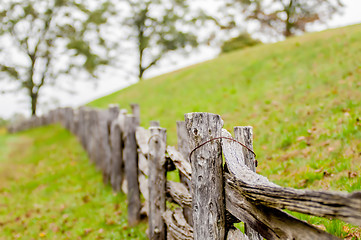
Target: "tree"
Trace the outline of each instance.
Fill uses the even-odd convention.
[[[344,6],[341,0],[228,0],[230,6],[238,5],[238,6],[242,7],[244,16],[245,16],[246,20],[254,20],[260,23],[263,30],[270,30],[285,37],[289,37],[299,33],[305,32],[307,27],[310,23],[319,22],[323,23],[330,18],[336,13],[340,12],[343,6]]]
[[[202,22],[208,18],[204,15],[200,14],[196,15],[195,12],[191,12],[186,0],[127,0],[130,11],[130,16],[126,18],[124,22],[131,30],[131,40],[134,39],[136,43],[136,50],[138,57],[138,79],[141,80],[145,72],[149,69],[154,66],[168,53],[175,50],[196,47],[199,43],[196,31],[197,26],[201,26]]]
[[[110,9],[111,5],[109,1],[94,1],[90,3],[85,0],[3,0],[0,9],[0,41],[7,44],[0,47],[0,80],[12,82],[17,87],[11,91],[25,91],[31,102],[31,115],[36,115],[38,99],[44,85],[54,85],[60,80],[64,80],[64,76],[78,74],[82,72],[95,78],[99,67],[109,63],[108,57],[109,47],[107,43],[101,36],[101,26],[107,23],[107,19],[111,13]]]

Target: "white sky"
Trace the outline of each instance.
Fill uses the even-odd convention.
[[[76,94],[70,94],[64,91],[43,88],[43,94],[40,99],[39,113],[58,106],[71,106],[75,107],[86,103],[92,100],[111,93],[127,86],[135,82],[135,78],[126,77],[115,70],[104,73],[98,83],[96,88],[94,84],[87,82],[76,82],[75,80],[69,88],[76,91]],[[158,75],[200,62],[213,58],[218,54],[218,50],[204,47],[187,57],[181,56],[182,57],[174,56],[170,60],[162,61],[160,65],[155,68],[151,69],[147,72],[145,77],[149,78]],[[359,23],[361,23],[361,0],[343,0],[346,6],[343,15],[338,15],[328,22],[327,26],[316,25],[312,27],[312,31],[318,31],[327,28],[334,28]],[[22,113],[26,115],[30,114],[27,96],[19,92],[20,93],[0,95],[0,117],[10,118],[15,113]],[[3,83],[0,82],[0,90],[4,88]],[[207,0],[210,2],[215,2],[217,1]]]

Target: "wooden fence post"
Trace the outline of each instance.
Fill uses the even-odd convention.
[[[252,150],[253,150],[253,130],[251,126],[247,126],[245,127],[234,127],[234,129],[235,139],[243,144]],[[247,149],[243,147],[242,150],[245,161],[246,166],[248,166],[254,173],[256,170],[255,157],[252,152],[251,152]],[[262,240],[263,238],[259,233],[246,224],[245,225],[245,232],[249,239],[252,240]]]
[[[136,117],[132,115],[125,116],[125,130],[124,155],[125,167],[127,183],[128,215],[128,226],[135,226],[140,220],[140,212],[141,208],[140,193],[138,179],[138,158],[137,145],[135,135],[136,128],[137,126]]]
[[[224,190],[221,140],[214,140],[202,146],[200,145],[214,138],[221,136],[223,122],[219,115],[208,113],[190,113],[185,115],[186,126],[190,140],[190,147],[194,150],[191,157],[192,175],[192,197],[194,240],[212,240],[214,239],[221,240],[225,239],[225,209]],[[200,146],[197,150],[194,148]]]
[[[79,138],[82,145],[84,149],[88,150],[87,146],[86,145],[86,135],[87,131],[86,127],[89,122],[89,112],[87,108],[85,107],[81,107],[79,110],[80,115],[79,122],[80,126],[79,133]],[[57,117],[58,115],[58,108],[55,115],[55,121],[58,121]]]
[[[162,216],[166,209],[166,161],[165,157],[166,145],[166,129],[158,127],[149,127],[151,135],[149,142],[149,154],[148,159],[149,163],[148,165],[149,177],[148,181],[149,193],[149,239],[154,240],[166,240],[166,227]]]
[[[100,111],[102,110],[94,109],[93,110],[94,117],[93,124],[93,134],[94,140],[93,151],[95,156],[96,162],[98,169],[102,171],[102,175],[103,173],[102,165],[103,163],[103,151],[101,139],[101,120]]]
[[[115,104],[110,104],[108,109],[104,111],[103,110],[102,119],[101,129],[102,137],[101,135],[104,153],[103,160],[104,169],[103,167],[103,182],[108,185],[111,181],[112,163],[112,158],[111,141],[110,137],[111,133],[111,126],[113,121],[118,117],[119,111],[119,106]]]
[[[189,142],[188,131],[187,133],[186,125],[184,121],[177,121],[177,140],[178,150],[189,163],[189,159],[188,157],[190,153]],[[192,209],[187,207],[183,207],[183,213],[189,225],[193,227],[193,220]],[[185,175],[180,172],[179,171],[180,181],[186,185],[189,191],[190,192],[191,192],[192,186],[191,187],[191,182]]]
[[[118,116],[120,112],[119,105],[117,104],[110,104],[108,109],[109,113],[109,119],[108,119],[110,122],[116,119]]]
[[[98,158],[99,153],[98,149],[97,149],[99,145],[98,137],[99,139],[98,126],[98,115],[97,110],[93,109],[89,112],[89,117],[87,121],[85,122],[81,122],[79,125],[80,129],[83,129],[86,125],[88,129],[88,142],[86,150],[87,150],[90,160],[94,163],[95,163],[98,168],[100,168],[99,157]]]
[[[75,135],[77,135],[79,124],[78,116],[79,112],[78,110],[74,110],[74,113],[72,127],[71,132]]]
[[[63,122],[64,128],[65,128],[69,131],[71,131],[71,127],[73,120],[74,115],[74,111],[73,108],[67,107],[68,108],[63,108]]]
[[[114,121],[113,122],[111,128],[111,142],[112,156],[111,183],[113,190],[117,192],[120,192],[124,177],[124,161],[122,153],[123,152],[124,144],[123,138],[124,128],[124,123],[126,115],[126,111],[120,111],[118,118]]]
[[[132,111],[133,116],[135,116],[136,121],[136,125],[139,126],[140,124],[140,108],[138,104],[133,103],[131,104],[130,104]]]
[[[110,113],[108,109],[106,110],[99,110],[98,113],[98,132],[99,144],[97,147],[99,155],[100,168],[102,171],[104,184],[108,184],[110,179],[109,172],[109,167],[111,159],[111,151],[109,143],[109,130],[108,126],[109,118]]]

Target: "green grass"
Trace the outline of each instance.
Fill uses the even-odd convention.
[[[109,186],[104,186],[99,172],[90,164],[86,155],[75,137],[59,126],[55,125],[31,130],[16,135],[6,135],[4,131],[0,129],[0,239],[113,239],[147,239],[145,233],[147,225],[143,222],[134,228],[127,227],[127,213],[126,196],[122,194],[114,194]]]
[[[140,103],[142,124],[146,126],[150,120],[160,120],[162,126],[167,128],[169,145],[176,144],[176,120],[182,120],[184,113],[198,111],[214,112],[221,115],[225,122],[225,128],[232,130],[233,126],[250,125],[254,127],[254,146],[259,162],[258,172],[280,185],[301,188],[347,191],[361,190],[361,56],[361,24],[344,28],[309,34],[273,44],[267,44],[223,55],[216,59],[141,82],[128,88],[92,102],[89,106],[105,108],[111,103],[119,103],[123,108],[134,102]],[[59,126],[48,126],[9,136],[0,128],[0,239],[145,239],[146,222],[134,228],[127,227],[126,196],[121,194],[115,196],[109,186],[103,186],[100,173],[89,162],[85,153],[75,138]],[[307,216],[302,214],[290,213],[341,237],[361,231],[356,228],[339,221]]]
[[[113,103],[118,103],[122,107],[128,108],[129,103],[139,103],[141,107],[141,119],[144,126],[151,120],[160,120],[161,126],[168,129],[168,143],[172,145],[176,144],[176,120],[183,120],[184,113],[199,111],[216,113],[221,115],[228,130],[232,130],[233,126],[250,125],[254,126],[254,147],[258,157],[259,165],[258,172],[280,185],[301,188],[347,191],[361,190],[361,72],[361,24],[342,28],[309,34],[273,44],[266,44],[223,55],[213,60],[171,73],[147,80],[89,103],[89,106],[104,108]],[[343,236],[334,226],[339,225],[337,221],[330,221],[326,227],[339,236]],[[320,220],[310,220],[314,224]]]

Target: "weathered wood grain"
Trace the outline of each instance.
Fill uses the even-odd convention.
[[[112,122],[116,120],[118,116],[119,112],[119,106],[115,104],[110,104],[108,109],[104,112],[104,119],[105,123],[104,130],[104,137],[103,142],[104,140],[105,157],[104,161],[105,169],[104,168],[105,175],[104,179],[103,179],[106,184],[110,184],[111,182],[112,167],[112,160],[111,139],[111,130]]]
[[[111,150],[109,138],[109,125],[110,113],[108,109],[106,110],[100,110],[99,113],[99,130],[100,144],[98,147],[98,151],[100,151],[101,155],[101,167],[103,175],[103,180],[104,184],[108,184],[110,181],[110,177],[111,155]]]
[[[234,182],[236,179],[229,174],[225,174],[226,182],[225,186],[226,202],[226,208],[233,216],[246,223],[252,228],[262,235],[265,238],[270,240],[277,239],[307,239],[311,240],[316,239],[338,239],[338,238],[314,227],[303,221],[299,220],[280,210],[268,207],[261,204],[257,205],[245,197],[238,188],[234,186]]]
[[[65,128],[70,131],[73,119],[74,112],[72,108],[68,107],[65,108],[64,107],[62,113],[63,111],[62,123],[64,127]],[[35,125],[39,126],[41,125],[40,118],[36,118],[38,121],[39,122]]]
[[[189,161],[188,157],[190,153],[189,140],[188,131],[187,133],[186,125],[184,121],[177,121],[177,144],[179,152],[181,153],[186,161]],[[191,226],[193,226],[193,216],[191,207],[183,207],[183,213],[187,221],[190,225]],[[189,191],[190,189],[191,191],[191,180],[187,178],[186,174],[185,176],[180,170],[179,173],[180,181],[185,184]]]
[[[110,182],[112,187],[115,192],[119,192],[121,189],[121,183],[123,179],[124,175],[123,173],[124,171],[124,165],[122,157],[123,142],[122,135],[122,131],[120,127],[117,123],[114,122],[111,127],[110,139],[111,145],[111,165]]]
[[[86,141],[87,125],[89,124],[89,120],[86,115],[87,115],[89,111],[88,108],[83,106],[79,108],[79,120],[80,124],[79,133],[78,139],[79,137],[80,142],[85,150],[88,150],[86,147]],[[57,121],[57,110],[56,112],[55,110],[53,118],[54,117],[53,121]],[[86,151],[88,152],[90,151]]]
[[[123,193],[128,194],[128,187],[126,175],[125,176],[125,177],[122,184],[121,188]]]
[[[89,129],[87,131],[87,136],[85,136],[88,140],[88,142],[85,147],[84,147],[87,152],[89,156],[91,161],[96,164],[97,167],[100,168],[99,159],[100,159],[99,154],[99,150],[98,152],[97,148],[100,143],[99,144],[99,140],[98,127],[99,129],[98,120],[98,115],[97,110],[89,110],[88,118],[83,110],[81,117],[82,116],[80,124],[80,138],[81,140],[84,136],[86,134],[82,132],[86,130],[85,128]]]
[[[225,187],[226,199],[226,209],[239,219],[246,222],[251,226],[257,227],[262,230],[263,237],[273,239],[277,239],[282,236],[288,236],[283,239],[294,237],[297,239],[302,239],[302,234],[297,234],[300,229],[311,233],[304,235],[310,237],[310,239],[318,234],[324,235],[324,239],[330,238],[331,239],[336,239],[331,235],[323,232],[303,222],[298,220],[279,210],[256,205],[245,197],[242,194],[241,190],[230,187],[229,183]],[[168,186],[167,191],[178,204],[188,206],[190,195],[184,194],[184,185],[183,187],[183,191],[179,191],[177,187]],[[172,158],[177,163],[178,162],[182,169],[186,169],[183,165],[185,161],[181,161],[177,160],[182,158],[173,147],[168,147],[168,152]],[[235,181],[231,176],[226,174],[226,180],[232,183]],[[191,177],[191,171],[189,170],[184,172],[187,176]],[[271,211],[274,216],[270,216]],[[292,230],[294,226],[296,226],[295,230]],[[263,208],[265,212],[261,212]],[[290,222],[293,224],[286,224]],[[242,219],[242,214],[244,215]]]
[[[88,153],[90,152],[90,148],[91,138],[95,136],[91,134],[93,134],[95,131],[97,135],[99,131],[99,122],[98,111],[94,109],[86,108],[84,108],[84,118],[82,123],[83,125],[82,130],[81,141],[83,145],[83,147]],[[97,164],[98,168],[100,168],[100,162],[95,159],[95,160]],[[95,126],[94,131],[90,132],[89,129],[91,129],[91,126]],[[99,139],[97,136],[94,140],[94,141],[98,141]],[[91,116],[92,118],[95,114],[95,118],[92,119]]]
[[[138,177],[139,183],[140,192],[141,192],[145,200],[145,204],[142,204],[141,211],[141,215],[145,215],[148,216],[149,212],[149,203],[148,205],[149,199],[149,187],[148,180],[144,175],[140,173]]]
[[[188,155],[189,156],[191,150],[189,144],[189,137],[185,121],[177,121],[177,143],[179,152],[183,154],[183,155],[189,163]]]
[[[76,136],[78,136],[79,120],[79,112],[78,110],[74,110],[74,113],[72,127],[71,132]],[[45,123],[46,125],[50,124],[49,121],[49,116],[46,116],[46,123]]]
[[[183,208],[188,207],[186,208],[191,208],[192,204],[192,198],[190,193],[186,186],[182,183],[170,181],[167,181],[166,188],[167,194],[171,197],[172,201],[176,202],[178,204]]]
[[[171,210],[167,210],[163,215],[163,218],[167,226],[168,235],[167,239],[172,238],[170,239],[183,240],[193,240],[193,231],[192,227],[188,224],[184,217],[181,209],[177,208],[173,213]]]
[[[222,139],[222,146],[223,154],[226,159],[232,159],[232,161],[230,161],[226,162],[227,168],[232,174],[236,174],[242,166],[245,166],[245,159],[243,153],[243,147],[238,143],[234,141],[227,139]],[[229,138],[233,138],[231,134],[226,129],[222,129],[222,137]]]
[[[253,150],[253,128],[250,126],[236,126],[238,127],[234,127],[234,129],[235,139],[243,144],[250,149]],[[256,162],[255,155],[250,151],[246,148],[242,147],[242,150],[245,161],[245,165],[249,167],[253,172],[256,172]]]
[[[177,168],[187,179],[191,180],[191,173],[192,169],[190,164],[183,156],[174,146],[167,146],[167,152],[170,158],[173,162],[174,164]]]
[[[233,228],[229,229],[229,230],[227,234],[227,240],[249,240],[249,238],[240,231],[240,230],[236,228]]]
[[[140,152],[138,153],[138,157],[139,163],[138,161],[139,169],[144,175],[149,176],[149,172],[148,161],[144,155],[142,155],[144,154]]]
[[[253,150],[253,131],[252,127],[248,126],[244,127],[235,127],[234,129],[235,139],[246,146],[247,147],[251,150]],[[244,146],[242,149],[244,160],[245,165],[249,168],[254,172],[256,172],[256,162],[255,155],[246,148]],[[245,233],[248,237],[251,240],[261,240],[263,239],[261,235],[254,230],[247,224],[245,224]]]
[[[148,180],[143,174],[139,174],[138,178],[139,180],[140,191],[142,194],[146,202],[150,201],[149,200],[149,185]]]
[[[239,149],[223,148],[224,155],[226,160],[227,166],[235,166],[233,167],[229,167],[230,171],[235,178],[234,184],[243,195],[252,200],[270,207],[284,209],[321,217],[337,218],[353,224],[361,226],[361,192],[356,192],[351,194],[321,191],[304,190],[300,190],[289,188],[283,188],[271,182],[266,178],[252,171],[251,169],[244,165],[234,164],[234,162],[238,162],[239,157],[233,157],[234,155],[240,153]],[[232,151],[232,154],[228,154],[227,151]]]
[[[157,127],[150,127],[151,137],[149,141],[149,152],[148,157],[149,165],[148,163],[149,173],[148,179],[149,195],[149,216],[148,220],[149,224],[149,238],[153,240],[154,239],[161,240],[166,239],[166,227],[164,221],[162,217],[166,209],[166,161],[165,157],[166,145],[166,129]]]
[[[83,127],[83,131],[85,131],[88,133],[85,133],[85,138],[89,140],[86,144],[85,148],[87,151],[92,157],[98,169],[102,170],[102,153],[103,155],[100,130],[100,115],[99,110],[95,109],[91,109],[91,110],[85,112],[85,122],[83,123],[85,127]],[[91,131],[87,131],[87,129],[91,129]]]
[[[109,114],[109,118],[108,119],[109,123],[108,126],[110,126],[111,122],[116,119],[117,119],[120,112],[120,109],[118,104],[109,104],[108,110]]]
[[[141,153],[145,156],[147,156],[149,152],[149,148],[148,143],[149,145],[150,131],[147,129],[142,128],[144,127],[137,127],[136,130],[136,137],[137,143],[139,147]]]
[[[140,124],[140,108],[138,104],[134,103],[130,104],[130,105],[132,112],[132,114],[135,118],[135,123],[138,127]]]
[[[224,194],[222,160],[222,151],[220,141],[215,140],[195,150],[191,156],[192,176],[192,201],[193,217],[194,239],[225,239],[225,217]],[[221,136],[223,122],[219,115],[207,113],[190,113],[185,115],[185,120],[190,142],[190,148],[193,149],[205,142],[214,138]]]
[[[121,110],[116,120],[113,121],[111,127],[110,141],[111,143],[111,153],[112,157],[111,166],[111,183],[112,187],[115,192],[120,192],[121,190],[122,183],[125,177],[124,165],[123,154],[124,143],[123,138],[124,130],[124,126],[126,111]]]
[[[135,137],[136,123],[136,118],[132,115],[127,115],[125,119],[125,130],[124,151],[123,149],[124,156],[127,184],[128,214],[128,226],[135,226],[139,222],[140,218],[140,211],[141,207],[140,194],[138,179],[138,157],[137,146]]]
[[[333,192],[305,190],[301,190],[289,188],[276,187],[271,185],[265,185],[257,183],[252,183],[252,184],[241,181],[237,179],[234,183],[241,192],[248,198],[254,201],[271,207],[290,210],[315,216],[340,219],[355,225],[361,226],[361,192],[355,192],[350,194]]]

